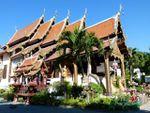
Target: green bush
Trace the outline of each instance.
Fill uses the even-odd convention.
[[[63,81],[65,82],[57,81],[59,82],[54,82],[52,86],[53,87],[55,92],[55,96],[63,96],[70,97],[71,95],[71,84],[70,86],[69,82]]]
[[[0,97],[3,97],[3,93],[6,91],[4,89],[0,89]]]
[[[117,98],[113,98],[111,102],[111,104],[109,108],[109,109],[114,110],[121,110],[128,109],[129,104],[130,105],[129,101],[130,97],[130,95],[120,94],[115,97]]]
[[[118,76],[116,78],[116,82],[114,84],[115,87],[119,88],[119,82],[121,78],[122,77]]]
[[[112,99],[113,98],[105,97],[101,98],[97,97],[98,98],[91,99],[88,105],[87,104],[87,108],[96,109],[103,109],[101,110],[105,109],[108,109],[109,105],[110,106]]]
[[[77,98],[80,97],[83,90],[83,87],[81,86],[73,85],[71,89],[71,94],[73,98]]]
[[[94,83],[90,83],[89,86],[94,92],[98,94],[102,94],[103,92],[103,87],[101,85]]]
[[[5,92],[5,89],[0,89],[0,94]]]
[[[116,111],[123,110],[130,110],[139,109],[140,105],[140,104],[139,100],[138,102],[130,103],[129,100],[130,96],[128,95],[121,95],[117,96],[113,98],[108,97],[98,98],[91,99],[89,103],[87,104],[86,108],[94,109],[103,110],[116,110],[114,111],[118,110]]]
[[[36,93],[31,99],[31,104],[49,104],[50,100],[50,95],[47,90],[43,90],[41,91]]]
[[[63,105],[68,105],[78,107],[85,107],[87,104],[85,100],[83,99],[75,98],[77,99],[71,98],[69,99],[67,99],[62,102]]]
[[[142,86],[137,86],[136,89],[138,92],[143,93],[144,90]]]
[[[130,103],[128,107],[129,109],[134,110],[139,110],[140,108],[140,102],[138,101],[139,102]]]
[[[6,92],[2,93],[2,97],[6,100],[9,101],[13,101],[14,98],[15,88],[16,87],[10,86],[4,91]]]
[[[103,93],[103,87],[97,84],[93,83],[89,83],[89,85],[88,86],[84,86],[82,94],[84,95],[82,96],[87,98],[87,100],[88,102],[90,98],[94,98],[98,96]]]

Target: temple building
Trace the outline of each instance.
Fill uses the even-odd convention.
[[[69,15],[61,21],[56,23],[56,17],[53,17],[47,21],[44,21],[44,14],[32,23],[22,29],[16,31],[4,47],[2,52],[0,52],[0,88],[4,87],[5,89],[9,84],[14,84],[17,86],[22,87],[27,85],[36,86],[40,89],[46,87],[47,83],[51,84],[56,81],[61,81],[63,75],[64,79],[72,84],[74,79],[73,73],[72,64],[68,64],[67,61],[62,62],[62,68],[66,74],[62,75],[61,70],[57,69],[61,67],[55,65],[60,56],[59,52],[56,49],[57,43],[59,38],[64,31],[69,31],[73,32],[76,27],[80,30],[85,30],[89,32],[94,32],[97,38],[103,41],[104,45],[104,56],[99,56],[96,48],[92,50],[94,54],[92,58],[92,72],[91,76],[87,79],[82,77],[79,69],[78,80],[78,85],[86,84],[86,81],[90,82],[94,82],[100,84],[102,83],[106,89],[107,94],[113,93],[115,89],[113,85],[112,75],[112,71],[117,73],[117,69],[120,69],[120,75],[122,78],[120,84],[123,91],[126,87],[125,80],[125,72],[124,59],[127,54],[128,56],[128,51],[127,47],[125,43],[125,36],[122,29],[120,18],[120,11],[117,14],[101,22],[99,22],[91,26],[86,27],[86,15],[83,15],[83,17],[73,23],[69,23]],[[83,62],[84,66],[84,70],[86,70],[87,64]],[[19,96],[24,94],[18,93]]]

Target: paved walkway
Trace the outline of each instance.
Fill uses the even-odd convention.
[[[110,112],[104,112],[89,110],[74,108],[58,107],[43,106],[39,106],[29,105],[17,104],[15,107],[12,103],[8,103],[9,102],[5,103],[0,103],[0,113],[112,113]],[[142,107],[141,105],[141,110],[137,111],[132,111],[128,112],[130,111],[122,112],[111,112],[114,113],[150,113],[150,100],[148,103],[143,105]]]

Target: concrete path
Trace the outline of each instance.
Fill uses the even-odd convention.
[[[119,112],[120,111],[116,112],[105,112],[97,111],[89,110],[74,108],[58,107],[44,106],[40,106],[28,105],[18,104],[15,106],[11,103],[0,103],[0,113],[150,113],[150,100],[148,103],[143,105],[142,107],[141,105],[141,110],[137,111],[133,111]]]

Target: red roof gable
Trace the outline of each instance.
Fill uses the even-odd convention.
[[[69,31],[73,32],[75,28],[82,29],[86,26],[84,26],[85,24],[85,17],[86,19],[85,14],[82,18],[76,21],[75,22],[68,25],[66,27],[65,31]]]
[[[58,38],[58,37],[63,30],[65,25],[66,25],[66,19],[62,21],[61,22],[56,24],[57,25],[52,26],[52,27],[49,32],[49,33],[43,41],[42,44],[45,44],[54,40],[57,40]]]
[[[35,21],[31,24],[20,30],[16,31],[16,32],[13,36],[9,41],[8,44],[10,44],[25,37],[29,37],[35,30],[36,28],[37,30],[37,28],[42,20],[43,20],[43,16],[41,17]]]
[[[51,20],[42,24],[41,25],[38,29],[37,31],[30,41],[32,42],[33,41],[37,39],[39,39],[43,38],[45,34],[46,34],[53,23],[54,22],[54,18],[51,19]]]
[[[79,29],[81,25],[81,20],[80,20],[76,22],[66,26],[66,27],[65,31],[69,31],[73,32],[75,28],[78,28]]]
[[[114,18],[111,18],[105,21],[92,26],[85,29],[89,32],[94,32],[95,34],[98,38],[102,38],[108,36],[113,33],[114,33],[114,28],[115,22]]]
[[[24,59],[24,60],[21,66],[20,67],[30,66],[34,64],[37,60],[37,57],[39,56],[33,56],[35,57],[31,57]]]

